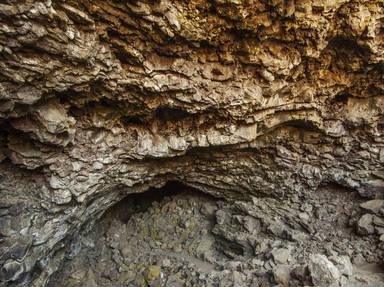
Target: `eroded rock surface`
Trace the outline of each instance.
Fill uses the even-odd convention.
[[[333,184],[370,199],[381,200],[384,189],[384,81],[383,2],[379,0],[297,1],[167,1],[102,1],[98,0],[56,1],[2,0],[0,4],[0,250],[1,283],[10,286],[44,286],[63,261],[68,244],[80,231],[91,227],[107,209],[131,193],[143,192],[154,186],[161,186],[170,181],[178,181],[207,193],[232,201],[268,198],[282,202],[297,198],[306,198],[321,186]],[[379,246],[379,236],[383,237],[382,208],[375,203],[368,203],[353,229],[363,237],[376,238],[373,246]],[[286,251],[277,250],[273,253],[282,263],[287,257]],[[283,280],[286,274],[284,267],[275,275]],[[146,276],[159,274],[155,266]],[[219,213],[218,218],[225,223],[226,217]],[[301,214],[302,222],[309,216]]]

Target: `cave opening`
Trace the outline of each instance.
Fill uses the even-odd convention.
[[[327,184],[318,192],[307,194],[305,200],[293,199],[283,203],[271,197],[260,197],[252,201],[240,201],[218,198],[178,181],[169,181],[160,187],[153,187],[141,193],[129,194],[108,209],[89,231],[76,235],[71,243],[59,272],[55,272],[50,279],[48,286],[218,286],[226,272],[220,274],[219,270],[246,270],[253,272],[270,264],[280,264],[289,260],[299,261],[305,249],[312,254],[325,252],[321,242],[317,244],[310,236],[316,228],[331,242],[337,242],[339,237],[347,238],[352,245],[361,246],[362,238],[354,234],[352,223],[358,220],[361,213],[358,208],[361,201],[356,199],[357,193],[346,192],[340,186]],[[382,257],[382,252],[372,253],[374,245],[365,242],[364,248],[370,255],[370,259],[377,267]],[[267,272],[261,276],[268,286],[275,286],[277,280]],[[350,249],[346,244],[338,248],[345,254]],[[298,281],[310,283],[310,277]],[[375,271],[375,276],[381,280],[379,272]],[[307,263],[299,263],[305,267]],[[359,255],[351,254],[354,258]],[[338,233],[334,232],[336,226]]]
[[[134,214],[147,211],[153,205],[162,201],[179,195],[197,197],[202,199],[211,200],[215,200],[215,197],[204,192],[200,190],[189,186],[179,181],[167,181],[164,186],[158,187],[153,187],[144,192],[130,194],[125,197],[106,211],[104,217],[109,216],[109,214],[113,213],[112,217],[118,218],[122,223],[127,223],[130,217]]]
[[[212,233],[216,220],[215,214],[223,200],[178,181],[168,181],[163,186],[150,188],[144,192],[129,194],[109,208],[91,228],[74,237],[67,250],[59,272],[55,272],[49,280],[48,287],[59,286],[84,286],[84,284],[94,284],[89,286],[143,286],[130,284],[139,284],[144,276],[145,286],[164,286],[165,281],[161,279],[162,285],[152,285],[147,273],[161,265],[162,271],[167,277],[166,282],[174,286],[170,274],[184,269],[185,261],[195,265],[206,273],[214,270],[214,266],[205,255],[209,250],[209,257],[215,252],[216,239]],[[222,238],[218,247],[228,249],[230,254],[239,255],[244,254],[237,245],[228,243]],[[222,254],[223,259],[228,257]]]

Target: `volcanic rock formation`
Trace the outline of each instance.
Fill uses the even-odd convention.
[[[384,234],[384,204],[381,200],[384,190],[384,3],[380,0],[242,0],[125,0],[43,0],[1,0],[0,5],[0,276],[3,286],[45,286],[68,259],[72,243],[92,236],[92,229],[107,210],[129,195],[176,182],[223,200],[215,214],[217,224],[247,225],[282,239],[322,243],[321,227],[319,232],[305,224],[323,211],[336,214],[340,203],[350,229],[331,242],[343,241],[342,235],[357,232],[368,251],[362,253],[339,249],[338,254],[324,254],[315,248],[303,259],[311,276],[308,284],[339,284],[349,272],[346,255],[377,264],[384,258],[379,236]],[[269,242],[270,251],[237,252],[230,258],[268,253],[280,269],[270,264],[275,282],[283,284],[292,247]],[[161,275],[157,264],[143,270],[143,284],[160,287],[152,279]],[[302,223],[289,226],[299,231],[289,233],[275,220],[278,216],[291,222],[295,211]],[[229,273],[238,278],[219,286],[248,286],[252,280],[243,274]],[[206,223],[214,229],[208,232],[233,241],[239,240],[235,235],[231,237],[230,227],[220,229]],[[236,210],[251,218],[249,223],[228,221]],[[316,200],[323,189],[336,191],[317,207]],[[216,286],[221,277],[206,281],[204,276],[195,286]],[[88,274],[88,283],[109,286]],[[241,273],[244,268],[228,268],[224,263],[223,268]],[[345,207],[350,198],[354,208]],[[265,276],[250,272],[255,279]],[[207,259],[213,266],[220,261]]]

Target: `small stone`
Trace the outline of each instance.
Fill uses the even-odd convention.
[[[154,265],[148,267],[145,273],[145,278],[148,283],[150,283],[150,286],[157,286],[155,282],[159,281],[161,276],[161,267],[156,265]]]
[[[379,159],[383,164],[384,162],[384,148],[381,148],[379,154]]]
[[[358,265],[362,265],[366,263],[366,261],[362,254],[360,253],[358,253],[358,254],[354,256],[352,260],[353,262],[353,264]]]
[[[373,224],[380,227],[384,227],[384,219],[380,217],[376,216],[373,216]]]
[[[384,200],[380,199],[376,199],[372,200],[365,202],[360,205],[361,208],[367,211],[372,213],[376,213],[377,214],[380,210],[380,209],[384,207]]]
[[[275,223],[271,223],[268,227],[268,231],[274,235],[278,237],[282,237],[286,231],[286,229],[284,225],[283,224]]]
[[[370,214],[364,214],[359,220],[357,224],[357,230],[358,234],[363,235],[367,235],[375,233],[373,232],[375,231],[372,223],[373,223],[373,216]]]
[[[310,257],[309,269],[314,285],[318,287],[330,287],[334,286],[334,287],[338,286],[338,283],[340,279],[341,275],[339,271],[332,262],[328,260],[326,256],[319,254],[315,254]]]
[[[273,271],[273,275],[276,282],[276,283],[280,284],[279,286],[287,287],[289,286],[289,282],[291,278],[290,273],[289,267],[285,265],[283,265],[276,267]]]
[[[218,210],[216,213],[216,220],[217,224],[221,225],[224,224],[226,216],[226,213],[222,210]]]
[[[263,261],[259,259],[256,258],[252,259],[252,264],[253,266],[257,266],[260,267],[264,265],[264,261]]]
[[[382,234],[379,239],[381,242],[384,242],[384,234]]]
[[[166,267],[166,268],[171,266],[171,261],[167,258],[162,261],[162,266],[165,267]]]
[[[308,221],[309,219],[309,215],[307,213],[303,212],[300,212],[302,213],[298,213],[300,214],[298,215],[301,220],[304,221]]]
[[[63,205],[68,203],[71,202],[72,198],[72,195],[70,191],[66,189],[55,189],[57,190],[53,190],[53,194],[52,201],[59,205]]]
[[[303,232],[294,230],[290,234],[290,236],[292,240],[297,242],[301,242],[306,240],[308,236],[304,233]]]
[[[180,244],[176,244],[173,248],[173,251],[178,253],[182,252],[182,246]]]
[[[384,228],[382,227],[375,227],[375,232],[379,235],[380,235],[384,234]]]
[[[247,216],[244,220],[244,227],[248,232],[253,233],[257,232],[260,228],[260,224],[261,225],[259,220],[249,216]]]
[[[94,162],[92,166],[92,168],[96,170],[100,170],[103,169],[104,165],[100,162]]]
[[[352,276],[353,272],[353,267],[349,257],[347,256],[333,256],[335,257],[330,257],[330,259],[335,265],[338,269],[342,275],[351,276]]]
[[[200,212],[204,215],[213,215],[217,209],[216,205],[215,205],[210,202],[207,202],[203,203],[200,209]]]
[[[280,249],[275,249],[271,251],[273,258],[276,264],[286,264],[290,259],[290,250],[285,248],[278,248]]]
[[[305,282],[309,276],[309,271],[307,266],[301,265],[294,268],[291,273],[293,278],[294,278],[302,282]]]
[[[10,260],[4,264],[0,270],[0,280],[3,281],[13,280],[17,279],[20,274],[21,274],[23,269],[21,264],[19,262],[12,260]]]
[[[167,280],[167,282],[165,286],[166,287],[181,287],[185,286],[183,281],[178,278],[178,276],[174,275],[170,275]]]
[[[262,70],[264,71],[261,71],[260,75],[266,80],[269,82],[271,82],[275,80],[275,79],[274,75],[270,72],[266,70]]]

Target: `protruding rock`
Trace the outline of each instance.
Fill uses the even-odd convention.
[[[360,205],[361,208],[369,212],[374,213],[378,213],[383,207],[384,209],[384,200],[382,199],[376,199],[372,200],[365,202]]]

